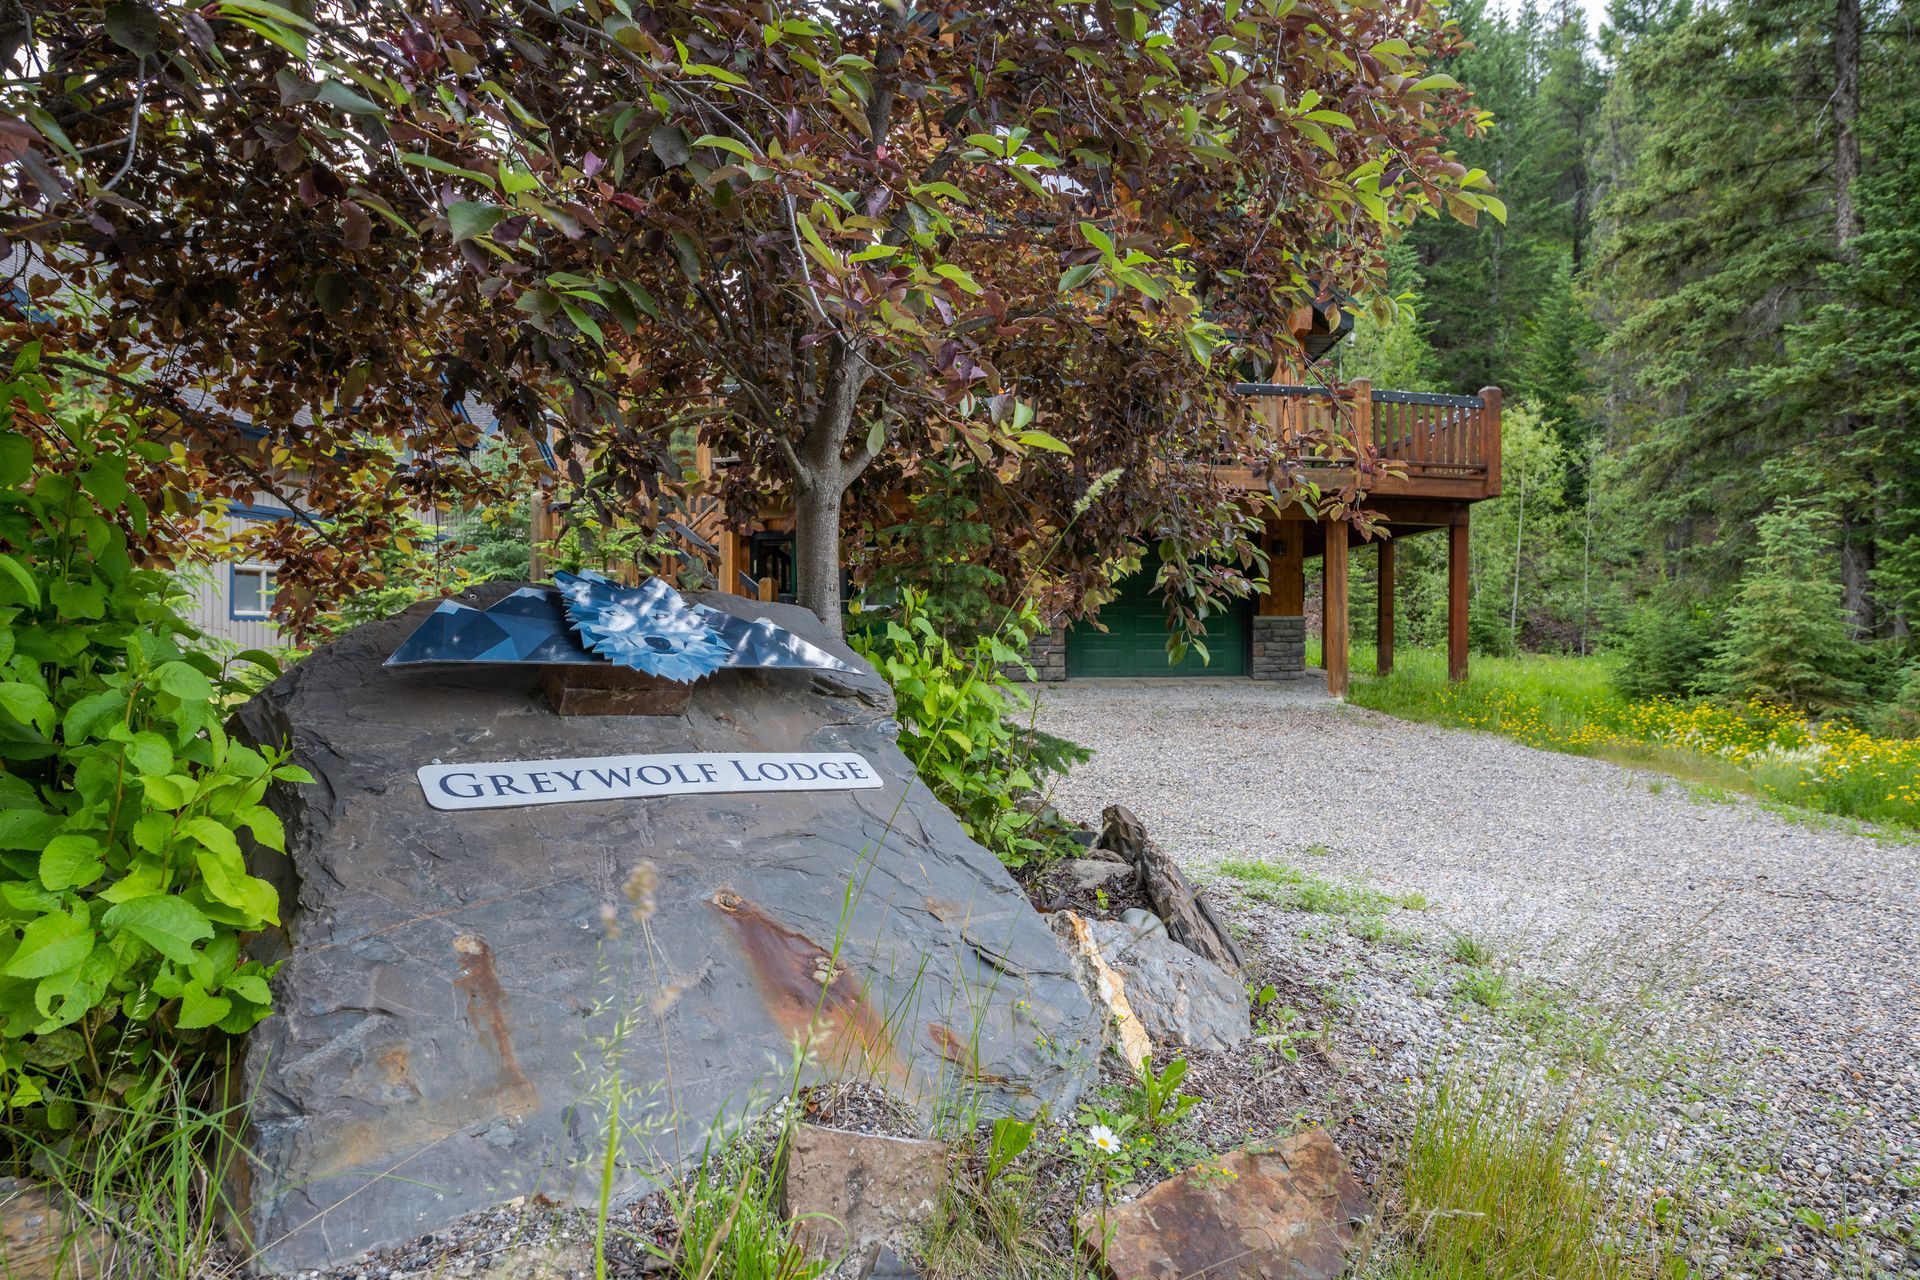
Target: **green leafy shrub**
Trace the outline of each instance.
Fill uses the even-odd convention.
[[[849,630],[849,642],[888,681],[896,696],[901,746],[938,799],[957,815],[968,834],[1012,867],[1057,850],[1065,835],[1050,830],[1044,807],[1033,802],[1045,779],[1088,757],[1082,748],[1032,728],[1030,696],[1003,672],[1003,667],[1025,668],[1025,627],[1039,625],[1031,614],[962,648],[943,637],[926,611],[924,594],[907,588],[895,613],[882,624]],[[1014,718],[1027,713],[1029,724]]]
[[[220,725],[228,683],[218,662],[193,648],[197,633],[175,613],[169,576],[135,562],[127,533],[143,533],[150,512],[127,485],[128,457],[157,459],[163,446],[140,439],[138,422],[122,407],[57,396],[27,351],[0,385],[0,1095],[12,1123],[62,1129],[75,1123],[75,1100],[129,1087],[168,1039],[247,1030],[268,1012],[270,967],[241,957],[240,937],[280,921],[274,887],[248,874],[237,831],[274,850],[285,846],[281,822],[261,803],[271,780],[311,781],[280,754],[232,741]]]

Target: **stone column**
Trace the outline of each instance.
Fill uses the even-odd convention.
[[[1291,680],[1305,677],[1304,656],[1305,625],[1303,616],[1258,615],[1252,619],[1252,659],[1249,674],[1255,680]]]

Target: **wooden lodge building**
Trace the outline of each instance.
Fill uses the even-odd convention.
[[[1365,494],[1362,506],[1384,521],[1392,536],[1371,543],[1379,561],[1377,666],[1383,675],[1393,666],[1396,544],[1411,535],[1442,534],[1448,539],[1448,643],[1450,675],[1464,679],[1468,663],[1468,531],[1472,505],[1501,492],[1501,390],[1489,387],[1472,396],[1380,389],[1359,378],[1337,392],[1301,383],[1239,383],[1234,389],[1275,438],[1285,442],[1338,416],[1355,439],[1372,443],[1389,469]],[[1296,503],[1268,520],[1269,589],[1258,597],[1237,601],[1208,625],[1206,663],[1191,649],[1179,664],[1169,663],[1165,611],[1153,591],[1155,571],[1149,566],[1119,584],[1119,594],[1098,611],[1099,624],[1063,624],[1034,642],[1029,658],[1042,681],[1098,677],[1244,677],[1259,680],[1305,679],[1306,563],[1322,559],[1322,651],[1328,691],[1343,697],[1349,678],[1349,581],[1354,538],[1347,523],[1326,521]],[[719,564],[719,580],[737,593],[776,598],[792,593],[791,522],[774,516],[746,535],[713,526],[702,529]],[[1327,353],[1351,327],[1351,319],[1330,331],[1320,310],[1304,308],[1295,328],[1311,363]],[[1267,482],[1250,467],[1228,465],[1226,475],[1249,493],[1266,492]],[[1324,487],[1340,479],[1330,471],[1320,477]]]
[[[1335,391],[1305,384],[1241,383],[1234,390],[1280,442],[1339,418],[1355,439],[1371,442],[1388,467],[1364,496],[1363,506],[1384,521],[1392,536],[1371,542],[1379,561],[1378,665],[1383,674],[1393,666],[1394,565],[1397,542],[1405,537],[1444,533],[1448,540],[1448,641],[1450,674],[1462,679],[1467,671],[1468,533],[1472,504],[1500,493],[1501,391],[1491,387],[1472,397],[1380,389],[1358,379]],[[1353,538],[1346,522],[1325,521],[1296,503],[1268,520],[1265,536],[1270,558],[1269,589],[1257,597],[1236,601],[1209,623],[1206,663],[1191,649],[1179,664],[1169,663],[1165,612],[1152,590],[1155,571],[1149,566],[1119,584],[1118,595],[1099,610],[1099,623],[1063,624],[1035,641],[1029,658],[1043,681],[1099,677],[1241,677],[1267,681],[1305,678],[1306,562],[1323,559],[1322,650],[1329,693],[1344,696],[1349,676],[1349,580]],[[735,593],[771,599],[792,594],[791,519],[771,513],[749,532],[726,528],[715,509],[679,530],[716,572],[717,582]],[[279,637],[270,616],[274,565],[249,561],[215,565],[194,584],[194,621],[208,634],[243,647],[272,647]],[[1296,329],[1311,363],[1332,348],[1352,323],[1330,332],[1323,312],[1304,308]],[[1250,494],[1267,492],[1267,483],[1252,467],[1222,463],[1227,478]],[[536,498],[532,541],[537,548],[559,532],[554,515]],[[265,507],[231,510],[228,523],[293,517],[295,512]],[[1331,469],[1317,477],[1325,487],[1341,480]],[[475,405],[483,430],[491,429],[491,414]],[[533,577],[544,576],[536,554]],[[703,448],[700,465],[713,465]]]

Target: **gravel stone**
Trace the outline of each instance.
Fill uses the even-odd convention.
[[[1394,895],[1424,894],[1427,910],[1393,910],[1391,923],[1415,942],[1400,946],[1359,939],[1322,917],[1225,895],[1257,969],[1281,987],[1280,1004],[1342,1009],[1346,1023],[1313,1047],[1362,1089],[1364,1107],[1387,1117],[1459,1052],[1499,1053],[1519,1035],[1513,1020],[1454,997],[1462,967],[1447,960],[1449,943],[1465,934],[1491,947],[1499,970],[1553,1009],[1631,1009],[1632,1034],[1616,1036],[1612,1067],[1643,1093],[1668,1173],[1714,1182],[1695,1196],[1727,1214],[1698,1263],[1705,1275],[1920,1277],[1920,846],[1866,827],[1785,816],[1746,799],[1701,800],[1670,776],[1530,748],[1493,735],[1410,723],[1327,699],[1313,682],[1079,680],[1039,691],[1040,725],[1096,752],[1057,786],[1053,800],[1068,817],[1093,821],[1108,803],[1130,806],[1155,840],[1200,879],[1222,858],[1259,858]]]

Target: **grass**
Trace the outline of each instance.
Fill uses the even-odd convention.
[[[156,1066],[144,1085],[130,1089],[117,1101],[83,1102],[75,1130],[54,1143],[38,1133],[7,1127],[0,1130],[15,1159],[45,1183],[73,1235],[61,1243],[60,1275],[93,1276],[102,1269],[102,1249],[128,1274],[186,1280],[203,1275],[222,1242],[223,1219],[236,1212],[225,1196],[230,1174],[245,1155],[233,1135],[244,1127],[245,1103],[225,1106],[209,1102],[219,1083],[211,1071],[185,1076]]]
[[[1226,859],[1216,866],[1217,873],[1236,882],[1242,894],[1248,898],[1308,913],[1348,917],[1379,916],[1394,908],[1424,910],[1429,903],[1421,894],[1399,896],[1360,886],[1343,884],[1285,864],[1249,859]]]
[[[1458,1082],[1439,1085],[1420,1108],[1399,1169],[1404,1204],[1391,1245],[1359,1270],[1371,1280],[1651,1280],[1687,1273],[1662,1222],[1672,1208],[1656,1201],[1643,1207],[1615,1197],[1607,1159],[1581,1141],[1590,1128],[1570,1096],[1547,1102],[1528,1095],[1533,1091],[1498,1079],[1475,1092]]]
[[[1761,704],[1731,705],[1709,701],[1628,701],[1615,690],[1611,679],[1618,659],[1535,654],[1509,658],[1474,657],[1469,680],[1455,685],[1446,679],[1445,654],[1414,649],[1397,653],[1395,671],[1385,678],[1363,674],[1372,654],[1356,651],[1350,702],[1406,719],[1492,731],[1536,747],[1660,770],[1676,777],[1698,798],[1746,794],[1780,806],[1920,832],[1920,741],[1877,738],[1840,721],[1814,722],[1785,709]]]

